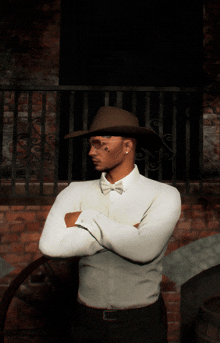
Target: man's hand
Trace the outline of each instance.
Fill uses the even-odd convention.
[[[67,213],[64,218],[65,222],[67,227],[71,227],[75,226],[75,222],[76,222],[78,218],[81,213],[82,212],[74,212],[70,213]]]

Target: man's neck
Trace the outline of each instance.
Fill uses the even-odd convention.
[[[122,179],[128,175],[132,172],[134,168],[134,163],[133,165],[125,166],[127,167],[122,169],[120,168],[119,170],[115,169],[107,172],[105,178],[112,184],[113,184]]]

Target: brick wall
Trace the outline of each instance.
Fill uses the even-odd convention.
[[[28,6],[24,4],[17,6],[16,2],[11,1],[7,4],[9,11],[6,17],[1,23],[3,29],[0,36],[0,67],[0,84],[15,85],[59,85],[59,64],[60,42],[60,0],[50,0],[47,4],[43,4],[36,1]],[[29,25],[27,25],[26,17],[29,17]],[[19,8],[15,11],[16,6]],[[16,25],[12,24],[16,21]],[[25,21],[26,25],[22,22]]]
[[[18,273],[28,264],[42,255],[38,249],[38,241],[46,218],[51,206],[33,205],[24,205],[22,206],[0,206],[0,224],[1,232],[0,255],[2,258],[15,267],[15,270],[0,280],[0,287],[1,295]],[[215,197],[204,198],[199,202],[191,204],[189,199],[184,198],[181,217],[171,238],[167,250],[166,255],[175,250],[200,238],[220,233],[219,225],[220,215],[220,206]],[[163,275],[161,287],[167,310],[169,327],[169,334],[168,336],[169,342],[178,342],[180,338],[180,287]],[[17,310],[21,311],[21,300],[14,299],[7,318],[8,328],[13,322],[13,317],[16,317]],[[16,328],[19,328],[19,320],[16,318]],[[27,308],[22,310],[28,313]],[[24,303],[23,307],[28,307]]]

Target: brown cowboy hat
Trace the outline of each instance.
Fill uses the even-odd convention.
[[[126,110],[115,107],[107,106],[102,106],[98,111],[89,129],[90,130],[83,130],[72,132],[68,134],[64,137],[65,139],[72,138],[82,137],[101,136],[108,135],[115,136],[132,137],[138,139],[139,142],[147,148],[152,150],[156,150],[160,148],[162,144],[162,140],[152,129],[145,127],[140,127],[139,125],[138,118],[134,115]]]

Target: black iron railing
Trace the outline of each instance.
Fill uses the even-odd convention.
[[[32,87],[26,86],[19,87],[5,86],[0,86],[0,168],[1,196],[56,196],[60,189],[72,181],[89,179],[97,177],[87,156],[87,144],[85,140],[75,143],[70,140],[65,142],[62,137],[70,131],[88,128],[97,109],[103,105],[111,105],[124,108],[136,114],[141,126],[150,126],[163,138],[164,146],[156,153],[152,153],[139,148],[137,152],[137,163],[142,174],[149,177],[180,187],[185,194],[204,191],[203,168],[203,127],[202,104],[202,91],[195,88],[161,87],[129,87],[59,86]]]

